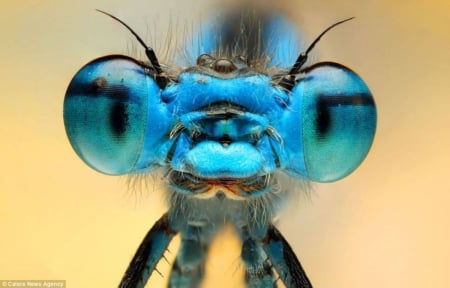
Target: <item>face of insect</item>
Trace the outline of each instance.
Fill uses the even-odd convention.
[[[308,52],[326,31],[348,19],[328,27],[290,69],[277,68],[275,73],[268,73],[275,62],[286,65],[289,61],[289,40],[282,37],[295,38],[295,32],[282,18],[245,12],[236,18],[226,16],[217,28],[208,28],[207,35],[196,49],[205,52],[197,57],[196,64],[175,75],[168,76],[163,73],[152,50],[147,51],[152,67],[128,57],[116,55],[103,57],[90,62],[77,73],[68,87],[64,104],[64,116],[67,134],[76,152],[89,166],[103,173],[115,175],[147,172],[159,167],[168,167],[172,187],[181,193],[200,194],[218,185],[224,186],[238,196],[254,196],[264,191],[268,182],[266,178],[277,170],[281,170],[293,177],[321,182],[335,181],[351,173],[364,159],[372,143],[376,124],[376,109],[369,89],[355,73],[340,64],[325,62],[301,69]]]
[[[376,117],[374,102],[366,85],[356,74],[341,65],[333,63],[323,63],[310,67],[298,76],[292,91],[287,91],[276,85],[271,77],[256,72],[246,65],[243,58],[229,59],[216,59],[211,56],[202,55],[198,60],[199,64],[182,72],[174,82],[161,89],[150,74],[135,60],[122,56],[110,56],[98,59],[88,64],[77,73],[69,86],[65,99],[64,114],[67,133],[75,150],[86,163],[98,171],[109,174],[120,174],[147,171],[165,165],[187,177],[215,182],[222,180],[238,179],[244,183],[266,175],[280,169],[294,176],[319,181],[334,181],[352,172],[365,157],[373,139]]]
[[[143,287],[174,235],[180,231],[182,235],[182,245],[170,277],[170,283],[185,283],[179,286],[197,287],[202,278],[206,250],[217,230],[226,223],[233,224],[243,242],[242,259],[247,269],[246,280],[249,287],[271,287],[277,282],[271,268],[276,270],[286,287],[312,287],[290,246],[271,222],[287,191],[277,190],[273,174],[277,171],[282,171],[295,178],[324,182],[335,181],[351,173],[364,159],[372,143],[376,124],[376,110],[370,91],[360,77],[340,64],[325,62],[303,68],[309,51],[325,32],[348,19],[337,23],[325,30],[295,62],[286,57],[290,41],[282,37],[293,34],[283,21],[269,13],[257,15],[251,9],[225,18],[217,30],[206,31],[205,42],[199,43],[196,63],[174,75],[162,69],[153,50],[147,47],[145,52],[151,64],[141,63],[127,56],[113,55],[94,60],[83,67],[73,78],[67,90],[64,105],[64,118],[67,134],[76,152],[89,166],[103,173],[115,175],[149,172],[163,166],[168,170],[170,209],[148,233],[121,282],[121,287]],[[124,22],[104,12],[126,26],[137,38],[139,42],[144,43]]]

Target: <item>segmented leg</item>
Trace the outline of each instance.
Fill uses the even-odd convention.
[[[275,284],[276,281],[273,274],[271,265],[267,258],[267,257],[261,246],[261,244],[250,238],[243,242],[241,257],[244,263],[246,272],[245,276],[246,286],[249,288],[271,288],[276,287]]]
[[[172,239],[177,233],[170,228],[167,214],[164,214],[154,225],[147,234],[143,240],[122,279],[119,285],[120,288],[143,288],[151,274],[162,257]]]
[[[263,240],[262,247],[280,278],[287,288],[312,288],[312,285],[295,254],[290,246],[279,231],[274,226],[270,225],[267,232],[266,238]]]
[[[195,288],[199,287],[205,273],[205,264],[208,248],[211,240],[206,238],[202,227],[189,226],[187,231],[183,232],[182,235],[181,245],[177,255],[177,257],[171,271],[169,285],[170,288]]]

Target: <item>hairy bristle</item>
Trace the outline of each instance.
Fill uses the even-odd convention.
[[[233,10],[217,13],[212,13],[207,19],[189,20],[178,17],[171,17],[166,25],[161,25],[158,18],[154,18],[152,23],[147,24],[146,34],[142,37],[148,46],[153,48],[164,71],[169,75],[175,77],[184,69],[196,65],[197,57],[203,54],[209,54],[216,58],[227,58],[231,59],[238,56],[243,56],[252,69],[262,74],[273,75],[288,68],[294,63],[298,53],[302,51],[299,45],[299,36],[287,20],[273,11],[267,11],[251,8],[242,10]],[[132,38],[128,43],[127,52],[130,56],[146,61],[145,50]]]

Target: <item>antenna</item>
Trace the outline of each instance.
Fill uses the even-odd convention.
[[[128,29],[136,38],[139,43],[145,48],[145,52],[150,62],[157,73],[159,75],[163,73],[161,67],[153,49],[145,44],[145,43],[133,29],[128,26],[128,25],[118,18],[104,11],[97,9],[95,10],[106,15],[112,18],[120,23]]]
[[[305,52],[301,53],[298,57],[295,63],[291,69],[288,74],[291,75],[298,74],[301,69],[303,65],[307,60],[308,56],[308,53],[311,51],[321,38],[323,36],[330,30],[335,27],[341,24],[350,20],[354,19],[356,17],[352,17],[347,19],[346,19],[333,24],[323,31],[310,45]]]

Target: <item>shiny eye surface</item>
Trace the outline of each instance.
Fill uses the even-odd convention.
[[[331,182],[345,177],[358,167],[366,156],[372,144],[376,128],[376,107],[371,93],[366,85],[358,75],[342,65],[334,63],[320,63],[307,70],[305,78],[298,85],[303,96],[303,137],[303,147],[306,170],[310,179],[319,182]]]
[[[73,78],[66,92],[64,103],[64,121],[68,137],[74,149],[81,159],[94,169],[106,174],[117,175],[126,173],[133,169],[140,156],[144,140],[147,117],[147,105],[148,91],[147,76],[144,70],[136,61],[124,56],[116,56],[112,55],[94,60],[83,67]]]

